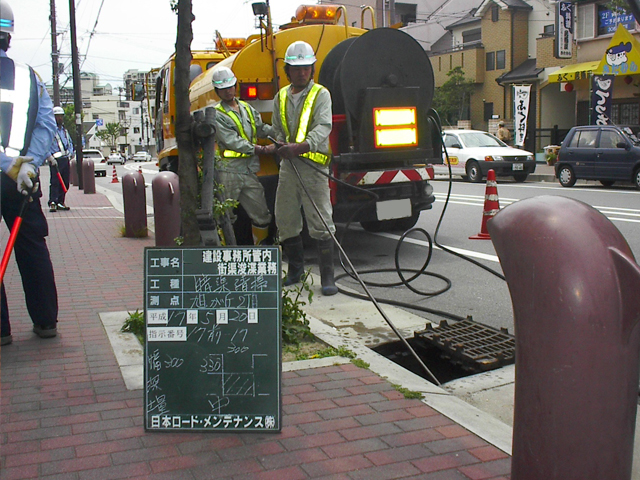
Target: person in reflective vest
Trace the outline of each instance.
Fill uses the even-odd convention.
[[[43,83],[31,68],[13,61],[6,56],[14,26],[13,12],[6,0],[0,0],[0,171],[0,210],[8,228],[12,229],[26,194],[31,196],[22,217],[22,223],[14,245],[15,258],[21,275],[27,309],[33,323],[33,331],[41,338],[56,337],[58,308],[56,288],[53,269],[45,238],[48,234],[48,224],[41,209],[38,170],[48,156],[56,127],[51,100]],[[0,345],[8,345],[13,341],[4,282],[1,287],[0,312]]]
[[[268,209],[263,187],[256,174],[260,168],[259,155],[274,154],[276,145],[263,146],[257,144],[257,139],[273,135],[273,130],[271,126],[262,122],[260,114],[249,104],[236,98],[236,77],[228,67],[218,67],[211,77],[217,94],[221,100],[216,106],[216,140],[217,144],[216,163],[217,182],[224,186],[223,194],[228,199],[238,200],[251,219],[254,244],[261,245],[267,237],[272,216]]]
[[[318,169],[328,174],[330,157],[329,137],[332,127],[332,109],[331,96],[327,88],[313,82],[316,58],[312,48],[307,42],[297,41],[288,46],[285,56],[285,71],[291,84],[280,90],[274,99],[272,123],[276,133],[276,139],[283,144],[277,151],[279,156],[284,159],[280,166],[279,179],[276,195],[275,214],[280,242],[289,262],[285,285],[292,285],[299,282],[304,272],[304,253],[301,235],[303,220],[300,206],[302,205],[310,236],[317,241],[323,295],[334,295],[338,291],[334,280],[333,257],[333,241],[311,202],[316,204],[330,230],[335,233],[328,180]],[[311,197],[307,196],[293,168],[293,161],[298,170]]]
[[[65,189],[69,187],[70,168],[69,170],[70,160],[74,154],[74,148],[72,140],[68,132],[64,126],[64,109],[57,105],[53,110],[57,126],[57,128],[50,152],[49,162],[51,166],[49,198],[49,207],[51,212],[55,212],[59,210],[66,211],[70,210],[70,207],[66,206],[65,201],[66,193],[61,184],[56,171],[59,172],[65,184]]]

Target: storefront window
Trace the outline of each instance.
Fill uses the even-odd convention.
[[[613,103],[611,112],[612,118],[612,123],[620,125],[640,125],[640,104],[636,102],[630,103]]]

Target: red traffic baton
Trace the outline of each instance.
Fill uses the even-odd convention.
[[[68,190],[62,177],[57,167],[52,167],[56,169],[56,173],[64,193],[67,193],[68,191]]]
[[[29,202],[32,192],[30,191],[25,197],[22,202],[20,208],[18,215],[15,220],[11,230],[7,245],[0,264],[0,283],[2,283],[13,249],[17,236],[19,232],[25,210]]]

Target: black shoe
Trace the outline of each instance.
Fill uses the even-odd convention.
[[[58,203],[57,205],[57,209],[60,210],[67,211],[71,208],[63,204]]]
[[[0,346],[3,346],[8,345],[12,343],[12,335],[10,334],[5,336],[0,337]]]
[[[41,338],[51,338],[57,336],[57,329],[55,325],[50,325],[44,326],[38,325],[34,325],[33,332],[37,334]]]
[[[57,210],[57,205],[53,202],[49,204],[50,209],[48,210],[51,212],[56,212]]]

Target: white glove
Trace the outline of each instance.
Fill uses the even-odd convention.
[[[17,178],[20,171],[21,166],[25,163],[33,162],[33,157],[23,157],[21,156],[16,158],[7,170],[6,173],[12,180],[17,182]]]
[[[49,156],[47,159],[52,167],[57,167],[58,164],[56,159],[52,156]]]
[[[31,163],[22,163],[19,172],[17,176],[17,187],[18,191],[24,195],[37,191],[37,183],[35,189],[32,179],[36,177],[36,167]]]

